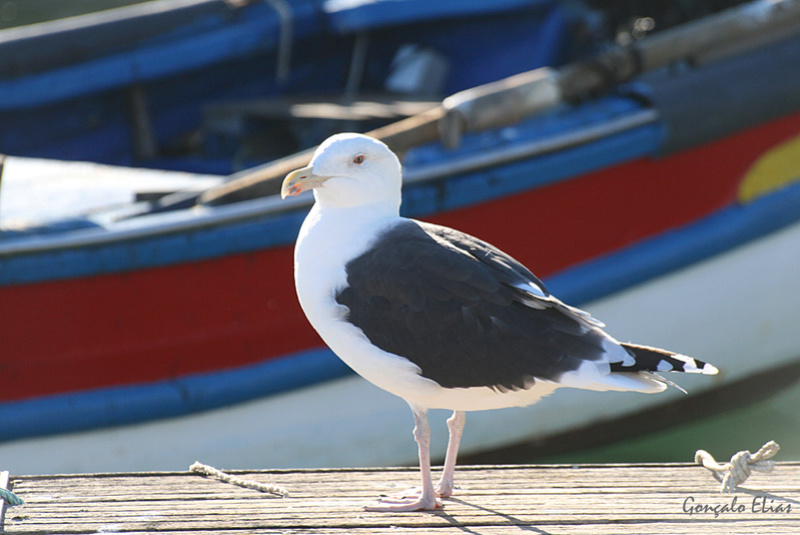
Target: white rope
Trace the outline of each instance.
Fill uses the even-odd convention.
[[[727,493],[734,492],[737,486],[744,482],[750,475],[753,470],[761,472],[770,472],[774,467],[774,461],[768,460],[778,452],[780,447],[775,441],[769,441],[754,454],[747,451],[741,451],[735,454],[728,463],[720,464],[707,452],[703,450],[698,450],[695,455],[695,461],[711,471],[716,479],[721,482],[720,493]]]
[[[190,466],[190,471],[202,474],[227,483],[246,488],[276,495],[283,497],[289,497],[289,492],[285,489],[275,485],[271,485],[249,480],[242,479],[223,472],[213,467],[196,462]]]

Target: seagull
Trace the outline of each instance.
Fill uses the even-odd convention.
[[[453,492],[453,478],[466,412],[529,405],[561,387],[654,393],[675,385],[655,373],[673,371],[714,375],[719,371],[713,365],[662,349],[619,342],[602,330],[605,325],[584,311],[566,304],[551,294],[540,280],[518,261],[486,242],[456,230],[400,216],[402,171],[399,159],[383,142],[361,134],[345,133],[332,136],[319,146],[308,166],[289,173],[282,183],[281,198],[312,190],[316,201],[301,226],[294,253],[294,269],[297,297],[308,320],[333,352],[362,377],[408,402],[415,420],[414,436],[419,452],[421,487],[396,495],[384,496],[365,510],[394,512],[438,509]],[[454,412],[448,420],[449,438],[441,479],[434,485],[430,470],[428,409],[446,409]]]

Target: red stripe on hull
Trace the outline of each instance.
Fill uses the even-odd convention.
[[[244,365],[321,344],[320,340],[303,316],[294,293],[291,247],[284,247],[255,253],[127,273],[3,288],[0,292],[0,338],[3,348],[0,366],[3,378],[0,401],[107,386],[137,383]]]

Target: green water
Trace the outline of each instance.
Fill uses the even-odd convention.
[[[800,381],[773,396],[744,408],[626,441],[616,444],[595,448],[589,451],[536,458],[537,463],[578,463],[693,462],[695,451],[700,448],[708,451],[720,462],[728,461],[733,454],[742,450],[756,451],[768,441],[773,440],[781,446],[781,451],[773,458],[778,461],[800,461]]]

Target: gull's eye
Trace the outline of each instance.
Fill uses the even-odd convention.
[[[358,155],[354,157],[353,162],[353,163],[361,165],[359,164],[362,164],[365,160],[365,159],[364,155]]]

